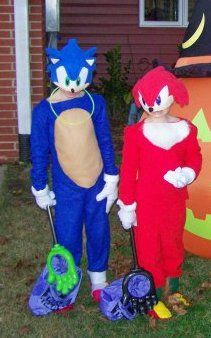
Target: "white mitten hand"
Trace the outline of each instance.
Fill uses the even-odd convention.
[[[135,213],[137,203],[135,201],[134,203],[130,205],[125,205],[120,199],[119,201],[118,199],[117,204],[120,208],[118,215],[122,224],[123,228],[126,230],[130,229],[133,226],[137,226],[137,224],[136,211]]]
[[[112,175],[104,174],[104,181],[106,182],[103,189],[102,190],[96,197],[97,202],[98,201],[101,201],[106,198],[107,198],[106,209],[106,213],[110,213],[109,212],[113,204],[117,198],[118,196],[118,190],[117,186],[119,179],[119,175]]]
[[[53,206],[56,204],[55,195],[53,191],[50,191],[48,185],[46,185],[46,186],[43,190],[39,190],[37,191],[32,185],[31,189],[32,193],[35,197],[37,205],[42,209],[47,209],[47,206]]]
[[[182,188],[193,182],[194,178],[195,180],[196,175],[193,169],[188,167],[182,167],[184,168],[179,167],[174,170],[176,171],[169,171],[164,175],[164,179],[171,184],[176,188]]]

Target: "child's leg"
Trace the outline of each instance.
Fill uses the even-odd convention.
[[[99,301],[101,290],[107,285],[106,278],[106,271],[108,267],[108,263],[110,246],[110,233],[108,216],[106,212],[106,204],[107,200],[105,199],[100,202],[96,201],[96,196],[102,189],[104,185],[103,177],[101,176],[98,180],[94,187],[88,190],[86,194],[85,211],[85,226],[87,241],[88,274],[91,282],[92,294],[94,300]]]
[[[179,278],[182,274],[182,270],[181,268],[184,258],[183,235],[184,226],[185,222],[185,214],[186,210],[184,201],[175,204],[171,203],[167,203],[163,212],[163,223],[160,224],[161,242],[162,250],[163,264],[165,275],[169,280],[170,291],[174,292],[178,291],[179,285]]]
[[[188,300],[179,292],[179,278],[182,274],[181,266],[183,262],[184,258],[183,235],[184,226],[185,222],[185,216],[186,210],[185,203],[183,200],[179,203],[169,205],[164,214],[166,219],[162,225],[162,246],[164,267],[167,279],[166,290],[166,294],[169,295],[168,300],[170,304],[175,305],[181,304],[185,306],[189,306],[190,304]],[[169,231],[165,231],[166,228]]]
[[[57,237],[58,243],[66,247],[73,255],[76,265],[79,266],[82,253],[82,236],[83,214],[83,203],[84,198],[82,189],[71,189],[70,185],[69,187],[61,185],[55,190],[57,203],[55,207],[55,218],[54,222],[56,235]],[[79,279],[78,285],[65,296],[61,296],[55,289],[53,285],[52,286],[47,283],[47,267],[42,272],[36,283],[29,300],[29,306],[34,315],[45,315],[51,312],[57,312],[70,310],[77,296],[79,289],[82,276],[81,269],[77,268]],[[59,259],[55,265],[57,270],[61,271],[61,263]]]
[[[56,199],[57,203],[55,207],[55,230],[58,242],[60,244],[66,247],[72,254],[76,265],[79,266],[82,254],[82,233],[84,213],[84,200],[85,198],[84,189],[77,187],[79,189],[71,189],[71,187],[66,187],[66,191],[61,185],[61,191],[56,194]]]
[[[137,216],[138,226],[134,227],[134,231],[136,247],[139,265],[152,273],[154,280],[156,288],[163,288],[165,285],[165,272],[163,268],[163,261],[161,249],[161,244],[159,230],[159,217],[157,217],[156,210],[152,205],[140,203],[140,205],[138,204],[137,212]]]
[[[161,246],[159,230],[159,224],[160,220],[159,213],[159,208],[157,211],[155,206],[149,205],[142,205],[138,206],[137,212],[138,226],[134,228],[136,248],[137,252],[138,260],[139,265],[145,269],[152,273],[157,291],[158,300],[159,300],[158,304],[154,306],[152,311],[149,312],[149,315],[159,319],[168,319],[172,316],[169,310],[161,300],[163,293],[163,288],[165,285],[165,273],[163,269],[163,264],[161,250]]]

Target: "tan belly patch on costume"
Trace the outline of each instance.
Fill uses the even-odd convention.
[[[89,112],[83,109],[75,108],[76,109],[64,110],[56,120],[55,125],[55,146],[59,162],[65,174],[78,185],[82,187],[89,188],[95,184],[103,168],[103,162],[96,137],[92,120],[89,116]]]

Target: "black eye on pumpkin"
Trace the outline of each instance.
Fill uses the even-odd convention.
[[[66,77],[65,81],[65,85],[68,86],[69,86],[70,82],[70,81],[69,77]]]
[[[159,105],[161,104],[161,97],[159,95],[156,100],[156,104]]]
[[[79,86],[81,81],[79,76],[76,81],[76,85]]]

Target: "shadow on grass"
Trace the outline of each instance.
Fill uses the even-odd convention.
[[[211,315],[210,297],[211,295],[209,282],[211,262],[188,254],[184,266],[185,275],[182,279],[181,289],[192,301],[193,305],[185,316],[174,315],[171,321],[158,323],[155,327],[150,326],[148,318],[140,316],[131,322],[123,320],[116,322],[109,322],[100,313],[97,305],[92,302],[90,295],[89,284],[86,277],[86,261],[83,257],[82,267],[84,272],[82,285],[73,311],[60,315],[53,314],[43,318],[32,317],[27,307],[28,297],[33,284],[46,260],[46,256],[51,245],[51,238],[46,214],[37,207],[30,193],[29,176],[29,167],[17,165],[10,165],[7,170],[0,202],[0,227],[1,231],[0,236],[1,279],[0,283],[1,303],[1,338],[12,337],[70,337],[150,337],[210,337]],[[112,239],[109,272],[109,280],[111,281],[123,275],[131,268],[131,254],[128,235],[121,228],[116,216],[116,207],[114,207],[110,215]]]

